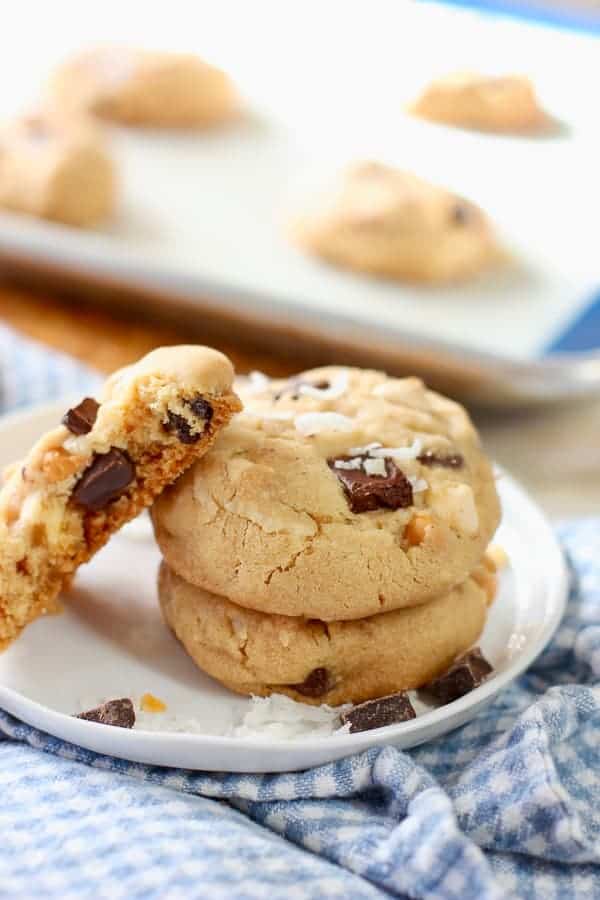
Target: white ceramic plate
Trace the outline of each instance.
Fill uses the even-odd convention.
[[[193,769],[256,772],[292,771],[324,763],[381,743],[407,748],[445,733],[472,718],[530,664],[548,642],[564,612],[568,579],[561,551],[546,519],[520,486],[504,473],[498,481],[505,515],[497,539],[510,556],[510,567],[502,573],[500,590],[480,644],[496,670],[490,681],[460,700],[404,723],[365,733],[284,740],[223,737],[223,733],[248,710],[250,701],[231,693],[197,669],[161,621],[156,601],[155,578],[159,555],[148,531],[138,526],[115,537],[91,564],[80,570],[63,615],[36,621],[0,658],[0,706],[22,720],[57,737],[103,753],[138,762]],[[72,714],[102,699],[123,696],[139,697],[149,691],[167,703],[169,717],[195,719],[195,733],[163,732],[112,728],[72,718]],[[38,434],[56,423],[66,407],[65,402],[3,419],[0,425],[0,467],[24,454]]]

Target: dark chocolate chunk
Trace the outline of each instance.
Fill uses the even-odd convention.
[[[168,431],[173,429],[181,443],[188,444],[196,443],[202,436],[204,429],[192,430],[194,426],[183,416],[167,410],[168,421],[164,424]],[[212,418],[214,412],[212,406],[203,397],[199,396],[192,400],[185,400],[184,402],[191,410],[197,418],[204,423],[208,423]]]
[[[446,468],[459,469],[464,466],[464,459],[462,455],[457,453],[444,456],[438,454],[432,451],[426,451],[417,457],[418,461],[424,465],[432,467],[438,466]]]
[[[330,690],[333,685],[331,676],[328,670],[323,667],[313,669],[303,682],[299,684],[291,685],[297,692],[305,696],[316,698],[322,696]]]
[[[184,444],[194,444],[202,437],[202,430],[192,432],[192,427],[188,420],[178,414],[167,411],[168,421],[165,426],[170,431],[175,431],[179,441]]]
[[[361,732],[414,719],[416,714],[407,693],[398,693],[367,701],[354,707],[350,710],[342,714],[341,719],[342,725],[349,724],[351,733]]]
[[[339,460],[347,461],[351,457],[339,457],[335,459],[329,459],[328,464],[342,484],[351,512],[358,513],[383,508],[395,509],[413,506],[413,490],[410,483],[402,471],[389,459],[385,459],[386,475],[369,475],[362,469],[335,468],[335,463]],[[365,460],[364,456],[359,458]]]
[[[82,400],[77,406],[68,410],[62,418],[61,423],[65,426],[74,434],[79,436],[89,433],[94,425],[99,407],[99,405],[95,399],[87,397]]]
[[[186,405],[188,405],[194,414],[199,418],[207,422],[210,422],[213,416],[213,406],[200,395],[192,400],[185,401]]]
[[[468,224],[472,218],[471,209],[468,204],[462,201],[458,201],[454,205],[451,212],[451,219],[453,224],[462,226]]]
[[[72,495],[74,501],[90,510],[95,511],[102,509],[120,496],[133,480],[135,476],[135,467],[127,453],[117,448],[113,447],[107,454],[95,454],[92,462],[84,472],[76,485]]]
[[[449,703],[463,696],[482,684],[494,669],[483,656],[479,648],[474,648],[457,659],[446,673],[423,687],[423,690],[434,697],[443,704]]]
[[[120,699],[110,700],[98,707],[79,714],[76,717],[83,720],[95,722],[106,725],[124,728],[132,728],[136,720],[135,713],[132,701],[126,697]]]

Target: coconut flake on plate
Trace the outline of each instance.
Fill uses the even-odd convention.
[[[348,387],[348,373],[344,370],[332,380],[327,387],[323,388],[314,385],[303,383],[299,385],[298,390],[299,395],[312,397],[318,399],[337,399],[345,393]]]
[[[253,696],[250,702],[250,707],[243,717],[241,723],[233,726],[231,736],[241,738],[253,738],[257,739],[268,737],[285,740],[304,737],[325,737],[342,733],[348,730],[348,726],[340,727],[340,715],[351,708],[350,704],[334,708],[325,705],[315,706],[299,703],[284,695],[273,694],[264,698]]]
[[[349,432],[354,430],[355,426],[355,422],[347,416],[333,412],[307,412],[295,416],[294,422],[296,430],[304,436],[312,436],[324,432]]]

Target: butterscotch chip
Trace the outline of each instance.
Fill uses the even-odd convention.
[[[20,466],[14,468],[0,491],[0,646],[13,639],[26,624],[45,610],[54,610],[59,592],[68,585],[78,566],[92,557],[120,527],[150,505],[161,491],[210,448],[217,434],[240,408],[240,402],[232,390],[233,370],[228,360],[218,352],[198,345],[157,349],[133,365],[112,375],[95,401],[89,399],[66,413],[65,424],[43,435],[24,460],[25,479]],[[185,430],[171,428],[170,413],[185,421]]]
[[[153,713],[161,713],[167,710],[167,706],[163,701],[149,693],[145,693],[141,698],[140,707],[144,712]]]
[[[427,517],[422,515],[415,515],[408,523],[404,531],[404,535],[409,547],[415,547],[420,545],[425,541],[427,527],[431,524],[431,520]]]

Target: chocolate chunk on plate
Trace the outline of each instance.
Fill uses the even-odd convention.
[[[87,397],[82,400],[77,406],[70,409],[66,412],[61,421],[62,424],[67,427],[70,432],[78,436],[86,434],[90,432],[95,422],[99,408],[99,404],[95,399]]]
[[[134,725],[136,720],[135,713],[132,701],[127,698],[122,698],[108,701],[100,706],[85,712],[78,714],[77,718],[102,724],[111,726],[131,729]]]
[[[480,648],[476,647],[459,657],[445,673],[421,689],[434,697],[443,704],[449,703],[465,695],[481,685],[494,669],[482,654]]]
[[[94,512],[102,509],[122,494],[134,479],[135,475],[135,467],[127,453],[117,448],[113,447],[108,453],[95,455],[92,462],[84,472],[73,490],[72,497],[75,502]]]
[[[328,460],[328,464],[341,483],[351,512],[358,513],[384,508],[390,509],[407,508],[413,505],[413,487],[402,471],[389,458],[383,461],[384,474],[369,474],[364,468],[366,457],[361,456],[356,458],[344,457]],[[360,463],[361,468],[344,468],[336,466],[336,463],[355,462]]]
[[[342,725],[350,724],[350,733],[362,732],[414,719],[416,714],[407,693],[401,692],[365,702],[355,706],[350,710],[342,714],[341,719]]]

